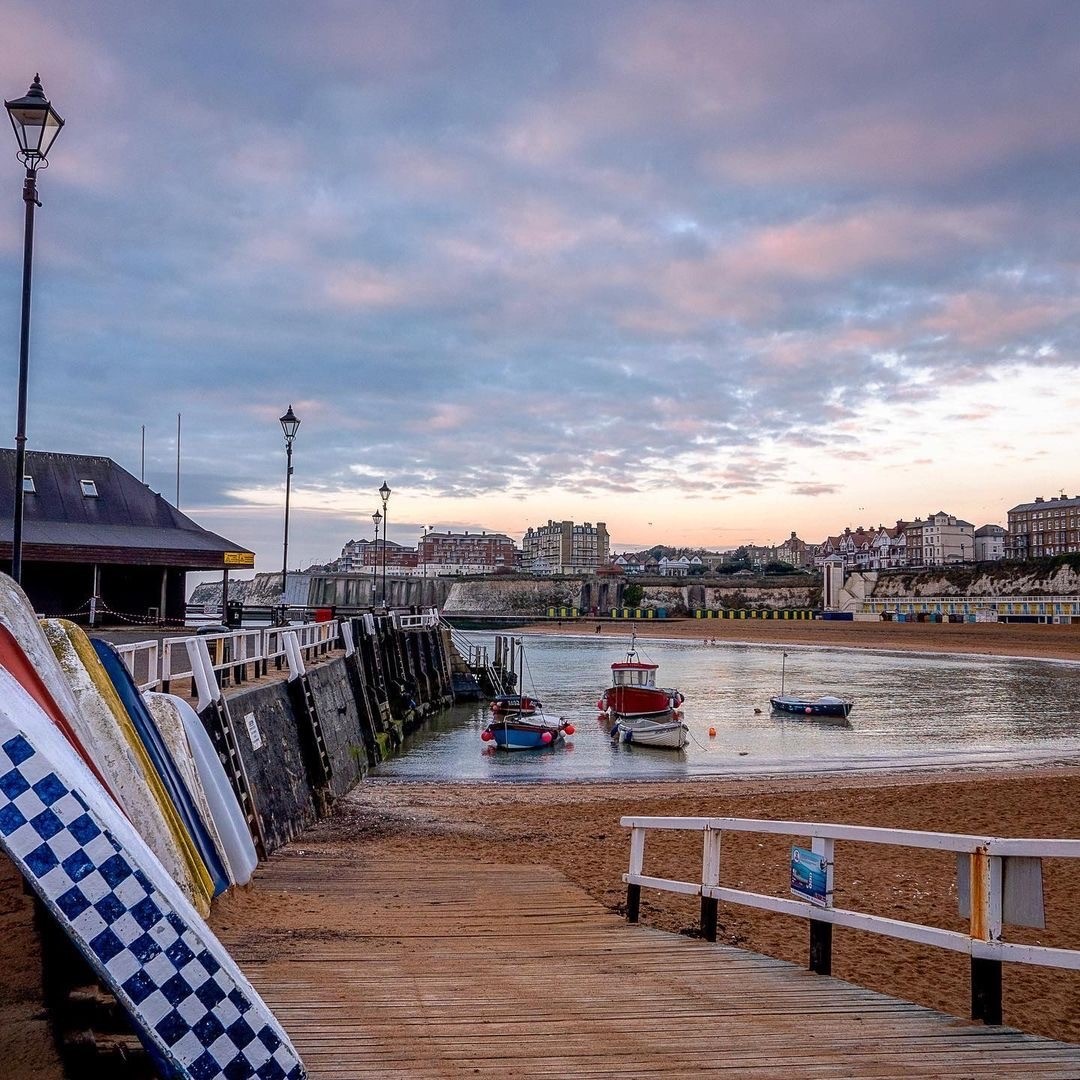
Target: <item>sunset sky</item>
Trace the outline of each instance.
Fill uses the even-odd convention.
[[[695,3],[633,2],[27,3],[0,0],[2,96],[23,96],[36,71],[66,123],[39,181],[28,448],[108,455],[139,476],[141,424],[147,426],[147,483],[174,498],[176,413],[183,413],[181,509],[257,553],[259,570],[280,567],[285,458],[278,417],[291,402],[302,422],[295,446],[291,564],[332,559],[350,537],[370,537],[379,484],[391,484],[390,539],[414,543],[422,525],[521,533],[548,518],[606,522],[615,546],[763,544],[945,510],[982,526],[1036,496],[1079,495],[1077,417],[1080,412],[1080,4],[1035,2]],[[0,203],[0,443],[13,446],[23,228],[22,172],[9,131]]]

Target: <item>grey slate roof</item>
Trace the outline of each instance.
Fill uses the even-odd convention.
[[[203,528],[107,457],[28,451],[25,474],[33,479],[35,491],[24,495],[24,556],[28,558],[161,564],[181,568],[223,567],[225,552],[252,555],[248,549]],[[0,448],[0,555],[10,556],[13,526],[15,450]],[[93,481],[98,496],[85,496],[80,481]]]
[[[1026,512],[1031,511],[1057,509],[1065,509],[1077,506],[1080,501],[1080,497],[1073,498],[1062,498],[1046,500],[1017,505],[1007,512],[1011,513]]]

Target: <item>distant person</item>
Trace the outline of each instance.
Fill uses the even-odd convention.
[[[596,634],[600,634],[602,630],[602,624],[598,623],[596,626],[595,631]]]

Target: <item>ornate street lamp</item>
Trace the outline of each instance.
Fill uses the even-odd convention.
[[[387,506],[391,491],[385,480],[379,490],[383,508],[383,524],[382,567],[382,599],[383,607],[387,607],[386,600],[386,551],[388,512]]]
[[[285,441],[287,462],[284,519],[283,566],[281,600],[283,625],[286,617],[286,593],[290,502],[291,484],[291,477],[293,472],[292,459],[292,445],[301,422],[294,413],[290,403],[286,413],[279,418]]]
[[[21,584],[27,398],[28,360],[34,217],[35,207],[40,205],[36,185],[37,170],[48,167],[47,155],[64,122],[45,96],[39,75],[36,75],[25,97],[4,101],[19,145],[18,158],[26,167],[23,191],[25,214],[22,304],[18,392],[12,550],[12,578]]]
[[[372,516],[375,528],[374,533],[373,564],[372,597],[372,607],[374,611],[376,602],[379,561],[378,550],[379,528],[384,515],[377,509]]]

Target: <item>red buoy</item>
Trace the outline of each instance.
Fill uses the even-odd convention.
[[[566,734],[573,735],[575,732],[575,728],[573,724],[564,724],[564,730]]]
[[[550,731],[544,731],[541,736],[541,742],[546,745],[551,743],[553,737]]]
[[[481,739],[486,742],[491,740],[493,737],[492,733],[486,729],[481,732]]]
[[[809,706],[805,708],[805,713],[808,714],[812,714],[812,710]]]

